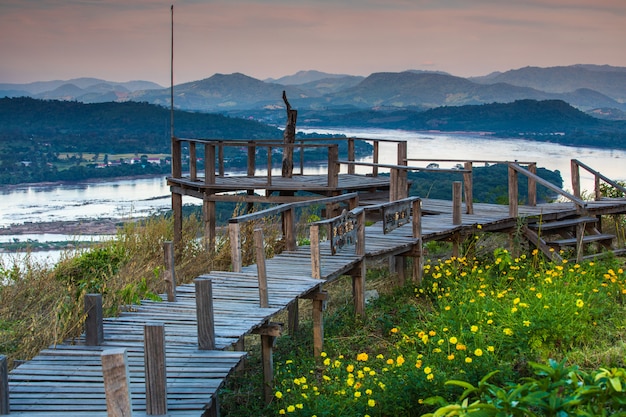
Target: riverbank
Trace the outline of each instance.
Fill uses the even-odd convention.
[[[75,221],[34,222],[12,225],[8,227],[0,228],[0,235],[48,234],[81,235],[113,235],[117,233],[119,227],[123,226],[124,223],[130,221],[136,221],[136,219],[127,220],[119,219],[104,218],[102,219],[94,219]]]

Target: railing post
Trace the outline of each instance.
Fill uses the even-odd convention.
[[[580,171],[578,163],[577,165],[577,160],[573,159],[570,162],[572,187],[574,196],[581,199],[580,178]]]
[[[397,177],[396,189],[395,194],[395,200],[406,198],[408,194],[408,170],[402,169],[398,170]],[[400,141],[398,144],[397,165],[401,166],[407,166],[407,141]]]
[[[167,401],[167,385],[166,366],[165,343],[164,328],[163,324],[146,324],[144,327],[144,358],[146,401],[146,413],[149,415],[162,415],[167,414],[168,410]]]
[[[351,162],[355,162],[355,145],[354,138],[348,138],[348,161]],[[347,173],[350,174],[355,174],[355,167],[352,163],[348,165]]]
[[[200,350],[211,350],[215,349],[215,337],[214,324],[213,303],[212,280],[204,277],[194,279],[196,298],[196,306],[198,333],[198,344]]]
[[[285,246],[286,250],[290,251],[294,251],[297,247],[296,240],[295,219],[295,211],[293,207],[290,208],[282,212],[282,216],[283,234],[285,242]]]
[[[224,141],[219,141],[218,144],[218,164],[219,162],[218,171],[218,176],[223,177],[225,173],[224,164]]]
[[[310,241],[311,257],[312,277],[317,279],[321,278],[320,242],[319,231],[319,225],[312,225],[310,228]]]
[[[175,268],[174,247],[173,243],[169,241],[163,243],[164,257],[165,270],[164,271],[164,280],[167,285],[167,300],[170,302],[176,302],[176,283]]]
[[[101,355],[102,368],[108,417],[127,417],[132,416],[132,407],[130,391],[130,385],[126,349],[122,348],[104,350]]]
[[[203,213],[204,235],[204,242],[205,250],[212,254],[215,250],[216,236],[216,205],[215,201],[211,201],[205,193],[203,200]]]
[[[356,255],[361,256],[365,256],[365,249],[366,245],[365,238],[365,210],[361,209],[357,216],[357,240],[355,249]]]
[[[338,156],[338,144],[333,144],[328,146],[328,188],[337,188],[338,186],[339,169]]]
[[[171,196],[172,207],[174,222],[174,242],[175,246],[179,246],[182,241],[183,215],[182,208],[182,194],[176,193],[172,193]]]
[[[534,207],[537,203],[537,185],[536,180],[532,177],[528,177],[528,205]],[[533,175],[537,175],[537,163],[532,163],[528,165],[528,169]]]
[[[265,258],[264,240],[263,231],[262,229],[258,228],[254,230],[254,242],[256,258],[259,290],[260,306],[261,308],[265,308],[269,307],[267,282]]]
[[[85,344],[88,346],[100,346],[104,340],[103,321],[102,294],[86,294],[84,298],[84,312],[86,313],[85,328]]]
[[[0,415],[8,415],[10,412],[8,377],[8,368],[6,356],[0,355]]]
[[[242,268],[241,242],[240,233],[240,223],[229,223],[228,227],[231,250],[231,261],[233,272],[241,272]]]
[[[378,174],[378,167],[377,165],[379,161],[379,142],[378,140],[374,140],[373,145],[373,163],[374,165],[372,171],[372,176],[377,178]]]
[[[197,179],[197,165],[196,146],[196,142],[190,141],[189,144],[189,153],[190,175],[190,180],[192,181],[196,181]]]
[[[272,185],[272,148],[273,147],[269,146],[267,152],[267,185],[270,186]]]
[[[215,184],[215,156],[216,158],[215,149],[215,145],[213,144],[205,143],[205,160],[204,164],[205,168],[205,184]]]
[[[255,142],[253,141],[249,141],[248,143],[247,162],[247,175],[251,177],[255,176],[256,166],[256,149]]]
[[[594,175],[594,184],[595,196],[595,200],[597,201],[602,199],[602,192],[600,186],[600,178],[598,175]]]
[[[474,214],[473,207],[473,164],[470,160],[470,162],[465,162],[464,167],[465,171],[470,171],[463,173],[464,181],[465,197],[466,211],[467,214]]]
[[[453,210],[452,219],[454,225],[460,225],[462,222],[462,215],[461,211],[462,203],[462,185],[460,181],[454,181],[453,184]]]
[[[508,174],[508,178],[509,216],[512,217],[517,217],[518,213],[518,174],[516,170],[512,167],[512,163],[509,163]]]
[[[181,142],[177,138],[173,137],[171,138],[172,156],[171,162],[172,166],[172,178],[182,178],[182,155]]]

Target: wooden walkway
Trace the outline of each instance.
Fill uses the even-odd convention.
[[[106,416],[107,412],[100,355],[108,349],[125,348],[127,352],[133,412],[134,416],[146,416],[146,391],[144,371],[144,325],[163,323],[165,332],[168,416],[201,416],[208,410],[216,413],[216,392],[244,356],[244,352],[232,350],[244,336],[264,329],[277,314],[297,304],[297,299],[308,298],[320,302],[323,286],[345,274],[352,274],[367,261],[392,256],[413,256],[419,240],[415,238],[411,222],[384,234],[381,222],[365,227],[365,242],[364,255],[347,249],[332,256],[329,242],[323,242],[321,248],[321,279],[312,278],[311,246],[301,246],[266,260],[268,307],[260,307],[258,265],[249,265],[236,272],[214,271],[199,278],[212,281],[215,342],[215,350],[199,350],[198,343],[197,303],[194,283],[176,287],[177,301],[146,301],[117,317],[104,320],[104,340],[99,346],[86,346],[84,334],[80,339],[46,349],[33,359],[12,370],[7,377],[11,416]],[[558,203],[519,207],[519,218],[509,216],[508,205],[474,204],[474,214],[463,214],[461,224],[453,224],[453,207],[450,201],[422,199],[421,235],[423,242],[449,239],[458,234],[468,234],[477,230],[479,224],[483,231],[504,232],[516,226],[521,219],[559,219],[577,214],[577,209],[573,203]],[[588,215],[626,213],[626,199],[589,202]]]

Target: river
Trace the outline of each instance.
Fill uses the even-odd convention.
[[[126,179],[55,185],[28,185],[12,187],[0,187],[0,229],[16,224],[101,218],[126,219],[141,218],[170,208],[170,194],[164,176],[148,178]],[[416,132],[376,129],[299,129],[300,131],[336,134],[376,139],[389,139],[408,140],[408,158],[491,160],[505,160],[534,161],[541,167],[560,171],[564,181],[564,189],[571,189],[570,174],[570,159],[578,159],[612,179],[626,180],[626,151],[564,146],[552,143],[512,139],[496,139],[474,134],[451,134],[432,132]],[[2,241],[34,239],[41,242],[57,239],[61,241],[69,240],[67,236],[43,235],[9,235],[2,236]],[[396,154],[395,145],[382,143],[380,149],[379,162],[393,164]],[[582,189],[593,190],[593,177],[581,170]],[[184,198],[184,203],[201,204],[200,199]],[[455,163],[440,163],[441,167],[453,166]],[[428,163],[416,163],[409,165],[424,166]],[[39,257],[50,255],[43,253]]]

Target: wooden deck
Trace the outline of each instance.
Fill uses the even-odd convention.
[[[125,348],[127,356],[133,416],[147,416],[144,335],[145,325],[163,324],[164,333],[168,416],[214,416],[218,414],[217,392],[245,355],[241,343],[245,335],[259,333],[262,339],[266,381],[271,381],[271,345],[283,328],[270,322],[279,313],[289,309],[289,325],[296,323],[298,299],[310,299],[313,303],[314,350],[319,354],[323,337],[322,311],[325,298],[324,285],[347,275],[352,277],[356,313],[364,314],[365,263],[392,257],[414,257],[414,275],[419,270],[423,256],[422,243],[446,239],[456,242],[477,231],[509,233],[524,225],[540,222],[615,214],[626,214],[626,199],[603,199],[596,189],[596,201],[582,202],[579,189],[574,197],[560,190],[570,202],[515,206],[473,203],[468,207],[457,199],[453,201],[422,199],[420,206],[412,206],[412,214],[419,207],[420,216],[411,215],[413,221],[385,233],[382,220],[364,228],[365,213],[370,210],[385,219],[382,201],[403,202],[407,188],[405,166],[394,166],[390,178],[370,175],[339,174],[336,148],[328,148],[333,157],[329,175],[295,175],[291,178],[264,176],[230,176],[221,174],[199,179],[195,166],[195,141],[189,141],[191,173],[183,177],[180,143],[175,154],[176,174],[167,180],[171,187],[176,239],[182,229],[182,196],[187,195],[203,199],[210,237],[215,238],[214,203],[220,201],[242,201],[237,192],[246,192],[246,202],[258,201],[288,203],[281,208],[283,229],[287,250],[259,265],[241,266],[239,250],[233,243],[233,271],[213,271],[197,278],[211,284],[213,348],[199,349],[202,319],[198,319],[197,283],[175,287],[176,301],[145,301],[115,318],[105,318],[102,326],[104,337],[99,346],[88,346],[86,336],[51,347],[9,373],[7,388],[0,382],[0,415],[4,396],[8,390],[10,413],[16,416],[107,416],[107,409],[101,355],[112,349]],[[331,197],[334,207],[344,193],[354,191],[351,204],[360,198],[364,207],[349,207],[360,216],[360,223],[346,228],[359,230],[361,242],[336,254],[329,241],[322,241],[316,258],[317,245],[312,233],[310,246],[296,246],[293,212],[298,204],[310,204],[299,200],[313,198],[293,196],[296,190]],[[509,170],[509,200],[518,202],[516,172],[521,169],[515,164]],[[203,141],[207,161],[215,161],[215,145]],[[264,306],[262,281],[267,281],[267,306]],[[266,384],[265,399],[271,398],[271,386]],[[257,190],[265,190],[265,196],[251,195]],[[529,180],[541,181],[529,172]],[[594,171],[597,178],[608,180]],[[331,224],[326,220],[317,223]]]

